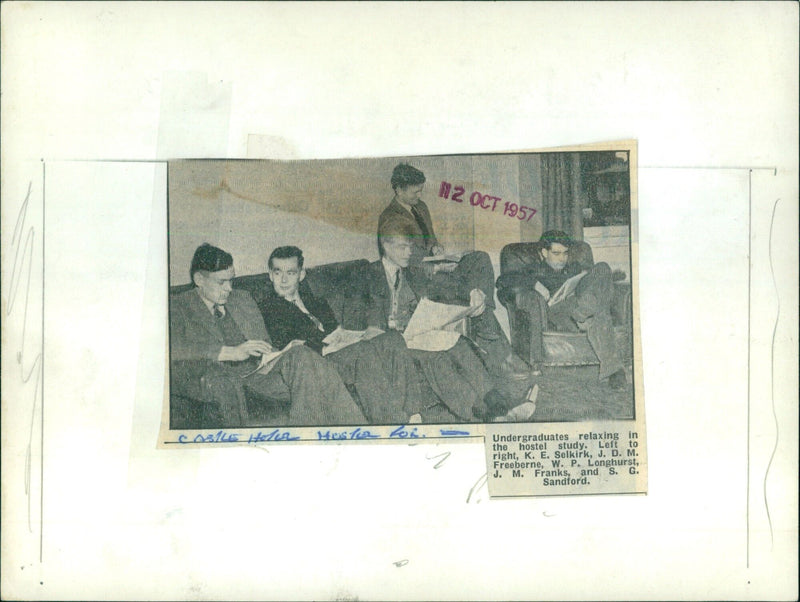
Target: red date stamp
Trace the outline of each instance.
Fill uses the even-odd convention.
[[[474,207],[480,207],[485,210],[493,212],[501,206],[503,215],[523,221],[529,221],[537,211],[536,209],[518,204],[513,202],[505,201],[500,205],[502,198],[474,191],[468,198],[470,204]],[[453,186],[450,182],[441,181],[438,197],[460,203],[465,201],[464,195],[466,191],[463,186]]]

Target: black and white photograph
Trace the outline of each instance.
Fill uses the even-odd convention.
[[[518,422],[563,422],[634,419],[634,305],[631,252],[631,162],[629,150],[489,154],[302,161],[181,160],[168,162],[170,430],[280,426],[344,426]]]

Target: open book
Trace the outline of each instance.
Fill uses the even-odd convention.
[[[442,351],[452,348],[461,334],[454,329],[458,322],[471,314],[473,308],[469,306],[461,306],[438,303],[423,297],[417,306],[403,334],[404,338],[409,349],[432,351]]]
[[[375,327],[369,327],[365,330],[349,330],[339,327],[323,339],[324,346],[322,350],[322,355],[325,356],[340,350],[348,346],[363,340],[368,340],[381,334],[385,331]]]
[[[272,353],[262,354],[259,364],[255,369],[243,375],[243,378],[251,375],[257,372],[261,374],[268,374],[269,372],[274,366],[278,358],[282,356],[287,351],[293,347],[304,344],[304,341],[300,340],[292,340],[283,349],[270,352]]]
[[[573,294],[579,282],[587,273],[587,271],[583,271],[578,274],[570,278],[562,284],[562,286],[551,296],[547,288],[538,281],[534,284],[534,289],[542,295],[548,302],[548,306],[552,306]]]
[[[422,258],[422,262],[429,263],[458,263],[466,253],[462,252],[460,253],[451,253],[440,255],[433,255]]]

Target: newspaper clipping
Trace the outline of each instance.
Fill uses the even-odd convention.
[[[489,491],[492,497],[647,492],[646,440],[637,311],[636,162],[635,141],[549,150],[461,155],[312,160],[177,160],[168,162],[169,309],[169,389],[165,399],[159,448],[348,442],[353,444],[452,440],[485,444]]]

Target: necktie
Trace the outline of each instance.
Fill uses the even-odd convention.
[[[427,244],[427,239],[430,238],[430,233],[423,218],[416,205],[411,205],[411,212],[415,219],[420,230],[425,243]]]
[[[214,304],[213,309],[214,316],[216,319],[220,319],[224,317],[224,315],[221,310],[220,308],[221,306],[217,304]]]
[[[399,268],[395,273],[394,285],[393,286],[395,291],[399,290],[400,284],[400,274],[401,270]]]
[[[320,331],[324,332],[324,327],[320,320],[307,311],[301,304],[301,300],[298,296],[294,301],[294,304],[309,318],[310,318],[315,325]]]

